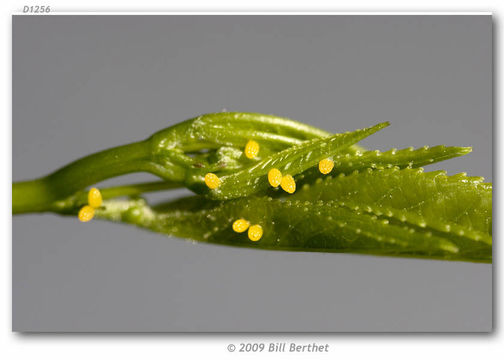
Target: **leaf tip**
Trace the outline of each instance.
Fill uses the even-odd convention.
[[[367,129],[365,129],[373,132],[373,133],[378,131],[389,126],[390,126],[390,122],[388,121],[380,123],[379,123]]]
[[[460,150],[459,150],[462,155],[465,155],[472,152],[472,147],[460,147]]]

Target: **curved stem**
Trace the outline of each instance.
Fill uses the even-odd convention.
[[[13,214],[31,212],[49,211],[54,202],[65,198],[89,186],[109,178],[134,172],[150,171],[152,167],[151,159],[151,144],[147,141],[142,141],[109,149],[87,156],[72,163],[47,176],[35,180],[13,183],[12,194],[12,208]]]

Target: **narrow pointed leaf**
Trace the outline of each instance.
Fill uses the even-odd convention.
[[[271,168],[278,168],[284,175],[288,174],[294,176],[315,165],[323,158],[336,154],[340,151],[387,126],[389,123],[382,123],[372,127],[342,134],[336,134],[327,138],[311,140],[284,150],[265,159],[250,167],[229,175],[221,177],[221,184],[217,189],[209,190],[203,188],[195,189],[205,193],[208,198],[222,200],[236,198],[250,195],[266,189],[270,186],[267,179],[267,174]],[[202,182],[200,177],[199,184]]]

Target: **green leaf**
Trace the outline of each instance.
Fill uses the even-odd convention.
[[[425,146],[418,149],[411,147],[400,150],[394,148],[384,152],[377,150],[363,152],[358,152],[354,154],[338,154],[333,156],[334,168],[330,175],[345,174],[349,174],[355,171],[369,168],[374,169],[388,169],[396,166],[402,169],[407,167],[414,168],[435,163],[452,158],[465,155],[472,151],[472,147],[447,147],[442,145],[431,147]],[[301,186],[307,183],[310,184],[322,176],[317,166],[304,172],[296,177],[296,182]]]
[[[176,148],[184,152],[189,152],[226,146],[243,148],[248,140],[253,139],[260,141],[264,148],[271,147],[276,150],[283,149],[300,143],[306,140],[330,136],[331,134],[323,130],[292,120],[272,115],[253,113],[222,112],[202,115],[195,117],[153,134],[149,139],[153,147],[159,151],[170,150]]]
[[[250,167],[234,173],[221,177],[221,184],[217,189],[211,190],[203,186],[202,174],[198,173],[194,174],[193,185],[189,183],[189,187],[198,193],[204,194],[211,199],[223,200],[247,196],[269,188],[270,186],[267,179],[267,175],[270,169],[275,168],[279,169],[283,175],[289,174],[293,176],[298,174],[318,163],[322,159],[334,155],[353,144],[389,125],[388,123],[382,123],[371,127],[341,134],[336,134],[328,138],[318,139],[303,142],[299,145],[290,147],[263,160]]]
[[[461,175],[448,177],[442,172],[423,173],[412,169],[392,169],[359,172],[348,176],[329,178],[303,190],[285,200],[268,197],[252,197],[223,201],[204,200],[200,195],[151,208],[142,199],[106,202],[104,209],[96,213],[99,217],[133,224],[158,232],[215,244],[247,247],[266,250],[280,250],[357,253],[387,256],[417,257],[484,262],[491,262],[491,186],[481,182],[480,178],[471,178]],[[265,233],[259,242],[251,242],[245,233],[238,234],[232,230],[232,223],[240,217],[262,226]]]
[[[338,205],[361,211],[404,223],[427,231],[444,233],[448,236],[492,244],[492,186],[479,177],[467,177],[464,173],[448,177],[445,171],[437,171],[426,173],[421,169],[408,169],[400,170],[396,167],[388,170],[374,170],[369,169],[346,176],[342,173],[336,177],[327,177],[310,186],[305,184],[304,189],[292,197],[297,200],[322,201],[332,200]]]
[[[385,152],[380,152],[379,150],[367,151],[363,153],[338,155],[334,159],[336,173],[347,173],[366,168],[384,169],[396,166],[401,168],[412,167],[417,167],[435,163],[448,159],[468,154],[472,151],[472,147],[447,147],[442,145],[431,147],[425,146],[421,148],[415,149],[411,147],[402,150],[392,149]]]

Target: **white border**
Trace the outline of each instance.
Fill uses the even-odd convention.
[[[374,1],[340,1],[333,3],[315,0],[309,1],[288,1],[278,2],[259,0],[252,2],[220,1],[193,1],[189,4],[182,1],[163,2],[146,0],[138,3],[119,1],[101,1],[95,0],[66,2],[62,1],[47,2],[26,0],[5,2],[1,4],[4,22],[2,29],[1,45],[3,49],[2,66],[3,87],[1,93],[5,111],[4,121],[0,123],[0,147],[2,167],[8,176],[2,177],[2,191],[0,195],[0,215],[2,232],[2,273],[0,277],[0,350],[4,359],[38,359],[42,358],[61,359],[106,359],[110,358],[133,359],[168,359],[192,356],[221,359],[242,357],[283,358],[393,359],[425,359],[426,357],[463,359],[488,358],[504,354],[504,335],[499,330],[502,320],[499,304],[495,304],[497,331],[490,335],[286,335],[107,335],[51,335],[29,336],[11,333],[11,225],[10,221],[11,151],[11,15],[24,15],[21,11],[23,5],[51,5],[52,15],[195,15],[264,15],[411,15],[415,14],[444,15],[494,15],[496,38],[495,61],[500,60],[501,37],[498,33],[500,17],[504,12],[504,2],[500,1],[402,1],[382,1],[377,12],[369,11],[378,8],[378,3]],[[243,341],[294,341],[299,342],[310,342],[329,343],[332,350],[328,356],[313,354],[261,354],[257,355],[231,354],[226,351],[227,344]],[[502,128],[495,120],[495,172],[494,181],[500,181],[502,147],[497,139],[501,138]],[[502,215],[495,211],[496,224],[494,252],[494,259],[502,258],[502,247],[498,245]],[[494,260],[495,277],[495,300],[501,300],[499,295],[502,281],[500,268]],[[501,93],[495,95],[495,117],[499,112]],[[501,193],[495,192],[495,209],[502,203]],[[168,6],[170,11],[137,11],[148,9],[166,10]],[[501,72],[496,70],[496,76],[501,80]],[[85,12],[86,8],[98,11]],[[121,9],[121,11],[106,11],[112,9]]]
[[[164,15],[367,15],[371,16],[382,15],[393,16],[408,15],[439,15],[441,16],[454,15],[458,16],[463,15],[492,15],[492,12],[302,12],[284,12],[280,11],[276,12],[245,12],[241,11],[217,12],[192,12],[184,11],[176,12],[172,11],[166,12],[139,12],[135,11],[131,12],[116,12],[118,11],[102,12],[83,11],[79,12],[63,12],[53,11],[50,13],[43,16],[52,15],[157,15],[155,16]],[[25,15],[40,16],[40,14],[23,13],[18,11],[12,14],[15,15]]]

